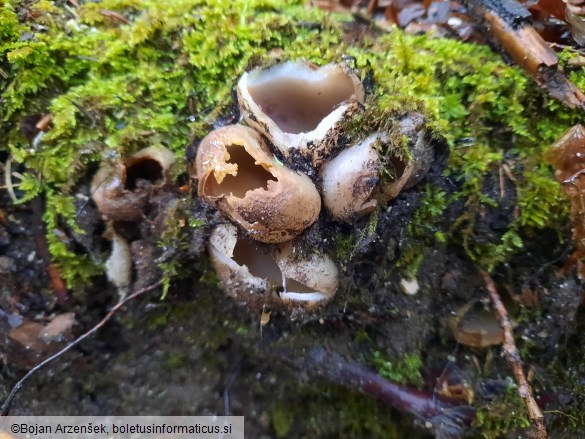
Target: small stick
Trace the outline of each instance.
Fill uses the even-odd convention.
[[[129,24],[129,20],[127,18],[120,14],[116,12],[108,10],[102,9],[99,12],[103,15],[107,17],[112,18],[116,20],[125,24]]]
[[[36,128],[41,131],[49,131],[53,116],[51,113],[48,113],[39,120],[36,125]]]
[[[67,345],[61,350],[47,358],[35,366],[16,383],[0,407],[0,416],[7,416],[13,399],[21,389],[27,380],[33,376],[47,365],[58,358],[63,354],[71,349],[87,338],[95,333],[106,324],[123,305],[129,301],[143,294],[156,288],[162,284],[162,279],[154,284],[141,289],[119,300],[110,310],[102,320],[89,330]]]
[[[12,182],[12,178],[11,161],[12,160],[8,159],[4,165],[5,176],[5,186],[4,186],[7,190],[11,198],[14,203],[18,202],[18,200],[15,194],[14,190],[14,186]]]
[[[500,161],[499,168],[499,175],[500,195],[500,199],[503,199],[505,196],[505,191],[506,191],[505,187],[504,172],[502,163]]]
[[[546,429],[544,425],[544,417],[533,395],[533,391],[524,374],[522,361],[514,340],[512,326],[506,309],[503,304],[500,296],[496,289],[494,281],[488,273],[482,270],[481,274],[497,314],[500,325],[504,333],[504,341],[502,347],[502,355],[512,368],[518,387],[518,392],[521,398],[523,399],[528,410],[529,416],[535,431],[535,439],[545,439],[548,437]]]

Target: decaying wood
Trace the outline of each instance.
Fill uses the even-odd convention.
[[[122,15],[114,11],[102,9],[98,12],[103,15],[107,17],[109,17],[117,21],[125,24],[129,24],[130,23],[128,19]]]
[[[529,417],[533,426],[534,438],[539,439],[545,439],[548,437],[546,429],[544,425],[544,417],[533,395],[532,389],[524,373],[522,360],[514,341],[512,325],[509,318],[507,311],[496,288],[493,280],[487,272],[481,270],[481,275],[485,283],[493,305],[504,333],[504,341],[502,347],[502,355],[511,367],[513,371],[518,387],[518,393],[523,400],[527,408]]]
[[[553,97],[569,108],[585,110],[585,95],[565,75],[560,66],[557,55],[531,25],[531,14],[525,7],[514,0],[465,0],[471,16],[482,24],[488,29],[491,43],[505,51],[514,62],[521,67],[543,88]]]

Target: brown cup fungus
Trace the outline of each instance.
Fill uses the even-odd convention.
[[[124,221],[135,222],[143,219],[153,188],[160,188],[169,182],[171,169],[175,162],[175,156],[171,151],[161,146],[153,146],[141,150],[123,161],[119,161],[113,164],[107,163],[103,164],[93,178],[91,185],[92,198],[101,214],[107,219],[117,221]]]
[[[281,153],[288,159],[296,152],[309,159],[314,167],[318,167],[337,149],[341,122],[351,117],[364,101],[364,89],[356,73],[344,64],[331,64],[321,67],[306,63],[288,61],[266,69],[258,69],[244,74],[239,81],[237,89],[240,109],[246,123],[268,138]]]
[[[231,125],[214,130],[201,141],[191,176],[198,179],[198,192],[203,199],[213,204],[250,234],[253,239],[268,243],[278,243],[290,240],[314,223],[319,215],[321,204],[320,196],[314,184],[306,175],[295,172],[285,167],[276,160],[258,133],[252,129],[242,125]]]
[[[404,117],[398,124],[398,137],[412,139],[407,152],[394,144],[389,133],[375,133],[364,140],[344,150],[321,167],[321,174],[323,202],[329,214],[338,221],[347,222],[371,212],[379,205],[384,204],[397,197],[400,192],[418,182],[430,167],[433,155],[431,149],[426,140],[425,132],[422,128],[424,119],[421,115],[413,113]]]
[[[503,340],[504,335],[495,311],[493,309],[485,308],[480,302],[472,301],[460,308],[448,321],[456,341],[466,346],[478,348],[501,344]]]
[[[309,240],[300,235],[316,222],[320,214],[322,196],[328,215],[336,221],[349,222],[373,211],[419,181],[433,162],[433,152],[424,128],[424,116],[407,112],[399,121],[382,121],[377,132],[364,132],[361,141],[341,151],[350,136],[343,129],[354,115],[364,109],[364,88],[356,73],[344,64],[331,64],[321,67],[304,62],[285,62],[266,69],[257,69],[242,76],[237,85],[238,101],[245,124],[229,125],[212,131],[200,142],[195,160],[190,166],[191,177],[197,179],[198,195],[232,221],[214,227],[209,240],[208,250],[212,264],[220,279],[222,287],[229,296],[253,309],[313,310],[329,301],[337,291],[339,274],[333,260],[317,248],[308,248],[307,242],[327,242],[327,237],[318,236],[326,227],[313,228]],[[95,175],[91,186],[92,198],[108,224],[109,238],[112,242],[112,253],[106,264],[108,278],[124,295],[132,280],[132,247],[114,227],[119,222],[138,222],[154,214],[155,195],[166,195],[161,190],[168,182],[175,155],[163,147],[150,147],[116,163],[105,163]],[[321,196],[311,177],[286,167],[274,154],[284,157],[287,165],[303,169],[321,185]]]
[[[171,180],[171,171],[175,161],[175,156],[171,151],[161,146],[153,146],[141,150],[124,160],[120,160],[115,163],[103,163],[93,179],[91,185],[92,198],[101,214],[106,220],[106,231],[103,236],[111,241],[111,253],[105,264],[105,270],[109,281],[118,288],[119,295],[123,296],[127,293],[132,281],[132,268],[133,264],[130,244],[124,235],[116,231],[116,224],[123,222],[137,223],[145,219],[146,215],[152,212],[154,204],[153,197],[157,191],[161,191]]]
[[[321,198],[312,180],[307,176],[291,170],[274,157],[273,153],[279,153],[291,164],[300,159],[300,166],[321,182],[323,200],[329,215],[337,221],[351,221],[374,210],[420,180],[434,158],[424,127],[424,116],[410,112],[379,133],[365,133],[363,140],[339,152],[349,136],[343,131],[346,122],[358,111],[363,109],[364,89],[356,73],[344,64],[331,64],[320,68],[304,62],[286,62],[266,69],[257,69],[242,76],[237,87],[239,106],[246,125],[231,125],[213,131],[200,143],[190,175],[198,180],[198,193],[207,202],[214,205],[240,227],[230,224],[219,225],[212,232],[208,248],[212,263],[227,294],[254,309],[275,308],[312,310],[330,301],[338,286],[338,271],[332,259],[318,250],[305,248],[302,239],[292,241],[316,221],[320,213]]]
[[[227,293],[236,300],[252,308],[261,309],[265,306],[288,309],[300,306],[307,310],[311,310],[326,302],[334,295],[338,285],[338,272],[334,263],[327,255],[312,253],[308,256],[295,255],[292,245],[273,246],[263,245],[247,237],[232,224],[221,224],[212,231],[208,246],[211,262],[219,277],[222,286]]]

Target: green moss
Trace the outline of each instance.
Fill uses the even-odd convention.
[[[422,367],[422,361],[419,353],[418,352],[406,354],[400,359],[397,361],[389,361],[383,353],[377,351],[373,353],[372,363],[380,375],[394,382],[405,384],[410,384],[421,388],[423,384],[423,379],[420,371]]]
[[[174,369],[178,369],[183,367],[187,364],[188,360],[188,357],[184,355],[180,354],[170,354],[168,358],[166,363],[168,368],[172,370]]]
[[[413,428],[410,419],[389,410],[387,405],[380,404],[369,396],[349,391],[345,388],[335,386],[317,385],[310,388],[304,388],[300,395],[295,388],[290,392],[297,397],[290,397],[282,401],[284,409],[290,411],[294,420],[291,430],[303,437],[314,437],[373,438],[395,439],[402,438],[407,431],[411,438],[427,437]]]
[[[276,437],[280,438],[287,437],[293,424],[294,419],[293,414],[287,406],[281,402],[275,402],[271,407],[270,411],[272,424],[274,430],[276,434]]]
[[[184,256],[191,244],[192,231],[203,226],[204,222],[189,215],[188,208],[186,200],[179,200],[167,210],[162,232],[158,244],[164,254],[158,259],[158,266],[162,273],[162,280],[163,292],[161,300],[165,298],[173,281],[186,277],[192,274],[192,270],[186,267],[190,266],[184,262]]]
[[[493,401],[486,405],[477,409],[474,423],[480,430],[485,439],[495,439],[503,437],[512,432],[528,428],[531,424],[526,407],[524,403],[518,394],[518,390],[515,384],[510,381],[507,388],[506,395]]]
[[[499,244],[486,249],[465,238],[474,231],[469,224],[447,238],[463,246],[474,260],[486,267],[503,261],[519,247],[516,239],[528,230],[541,229],[566,219],[565,203],[547,165],[542,162],[542,154],[549,143],[579,117],[546,98],[520,70],[506,66],[489,48],[455,41],[405,35],[397,30],[375,38],[366,36],[354,47],[345,42],[347,15],[327,14],[296,1],[274,0],[238,0],[233,2],[185,0],[163,3],[152,0],[105,0],[99,3],[88,2],[75,9],[43,0],[30,4],[9,0],[0,7],[0,87],[1,151],[8,151],[24,177],[24,200],[42,194],[48,198],[45,220],[50,227],[59,222],[75,222],[74,210],[59,211],[54,197],[68,197],[75,185],[87,176],[88,167],[101,160],[125,156],[144,146],[164,144],[182,158],[189,139],[205,136],[215,118],[229,107],[233,86],[243,71],[254,66],[272,64],[281,59],[304,59],[319,64],[342,60],[344,55],[353,56],[363,76],[370,76],[376,83],[366,103],[366,112],[350,123],[349,140],[361,139],[373,130],[391,129],[406,111],[417,111],[426,115],[428,128],[448,141],[452,149],[448,175],[463,185],[459,198],[466,200],[469,211],[478,212],[484,206],[499,203],[482,192],[485,175],[496,171],[502,160],[511,163],[521,212]],[[59,242],[51,242],[51,251],[69,285],[80,285],[99,270],[86,258],[81,258]],[[53,113],[52,128],[35,148],[19,128],[27,115]],[[400,153],[404,142],[397,138],[394,143]],[[128,21],[121,20],[103,11],[113,11]],[[434,239],[443,240],[447,236],[440,230]],[[575,72],[577,83],[583,74]],[[164,267],[172,275],[174,267]]]
[[[336,246],[334,247],[336,260],[341,261],[346,261],[352,258],[355,251],[356,243],[356,238],[355,234],[351,233],[340,232],[336,234],[334,241]]]

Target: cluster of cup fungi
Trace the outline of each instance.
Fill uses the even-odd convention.
[[[365,91],[357,72],[345,63],[318,66],[302,61],[287,61],[273,66],[244,73],[236,87],[241,118],[240,123],[221,127],[210,132],[199,144],[195,160],[190,166],[190,176],[197,181],[198,194],[205,203],[220,211],[225,219],[212,229],[207,246],[210,259],[225,292],[237,301],[255,309],[313,310],[327,303],[335,294],[339,285],[339,273],[335,260],[317,245],[306,249],[302,239],[321,217],[331,221],[351,223],[381,207],[421,179],[431,165],[433,152],[424,127],[425,121],[422,115],[410,113],[397,120],[398,137],[386,131],[365,132],[358,142],[349,145],[344,130],[350,120],[364,111]],[[140,214],[146,198],[126,196],[131,192],[140,191],[140,178],[128,183],[133,164],[147,160],[157,169],[159,180],[150,179],[154,187],[168,183],[168,171],[173,161],[169,151],[159,148],[140,152],[117,165],[116,170],[100,171],[94,178],[93,199],[105,218],[133,221]],[[116,276],[115,269],[124,264],[112,263],[110,279],[119,287],[130,283],[128,267],[122,267],[125,276]],[[392,142],[401,137],[407,140],[408,157],[398,156]],[[117,243],[114,235],[112,258],[115,251],[124,252],[124,242]],[[321,236],[324,242],[333,237]]]

